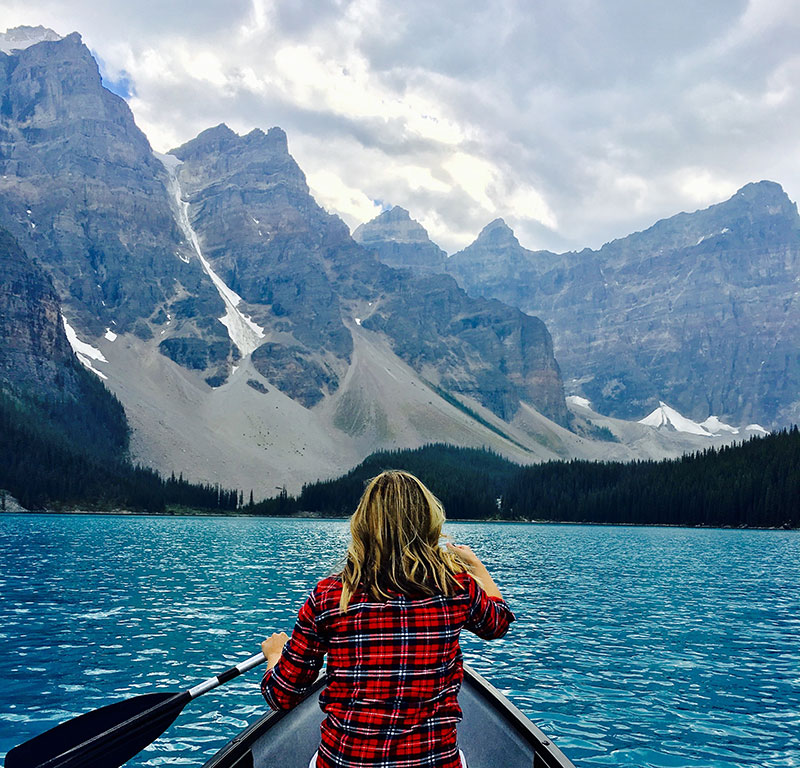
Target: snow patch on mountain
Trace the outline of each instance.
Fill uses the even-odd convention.
[[[7,29],[5,33],[0,33],[0,50],[9,55],[12,51],[18,50],[22,50],[41,42],[48,41],[57,41],[63,38],[51,29],[40,26],[20,26]]]
[[[750,431],[759,433],[765,435],[769,434],[769,431],[764,428],[755,422],[744,427],[745,431]]]
[[[215,272],[203,255],[198,236],[190,222],[188,214],[189,203],[183,199],[177,170],[182,161],[173,155],[154,153],[166,168],[169,176],[168,188],[176,204],[177,222],[186,239],[190,242],[204,269],[211,279],[225,304],[226,312],[219,320],[227,329],[231,340],[239,349],[243,357],[253,352],[260,344],[265,335],[264,329],[258,325],[249,317],[243,314],[238,308],[242,300],[238,294],[229,288]]]
[[[730,230],[726,227],[721,230],[717,232],[707,235],[703,236],[697,241],[696,245],[698,245],[709,238],[728,233]]]
[[[586,398],[574,395],[566,397],[566,401],[574,405],[589,409],[591,409],[591,402]]]
[[[109,379],[106,375],[93,366],[92,361],[107,363],[107,360],[101,351],[87,343],[79,339],[75,330],[62,315],[62,321],[68,341],[79,360],[83,365],[102,379]]]
[[[717,416],[711,415],[704,421],[700,425],[712,434],[716,435],[725,432],[733,434],[739,434],[739,429],[724,423]]]
[[[683,432],[702,436],[711,437],[711,433],[701,425],[685,417],[662,401],[660,401],[659,406],[647,416],[639,421],[639,423],[659,429],[671,429],[679,432]]]

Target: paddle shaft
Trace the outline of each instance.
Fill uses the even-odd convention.
[[[265,662],[266,658],[262,651],[259,653],[236,665],[230,668],[219,675],[212,677],[188,690],[189,695],[192,700],[240,675],[249,670]]]
[[[267,661],[263,653],[257,654],[186,691],[172,694],[146,694],[106,706],[67,721],[12,749],[6,757],[6,768],[114,768],[121,765],[158,738],[177,717],[190,701]]]

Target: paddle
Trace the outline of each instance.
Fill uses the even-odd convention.
[[[145,694],[105,706],[60,724],[9,751],[5,761],[6,768],[117,768],[158,738],[177,717],[190,701],[266,661],[263,652],[254,656],[186,691]]]

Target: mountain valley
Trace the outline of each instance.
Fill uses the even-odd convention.
[[[488,226],[472,247],[448,258],[404,209],[392,209],[354,231],[317,205],[279,127],[239,135],[222,123],[163,155],[154,154],[124,100],[104,89],[96,63],[76,33],[60,38],[47,30],[0,54],[0,227],[7,228],[6,257],[31,266],[45,286],[25,310],[13,303],[20,290],[6,271],[1,343],[17,356],[0,368],[2,387],[23,386],[14,378],[42,357],[37,319],[44,310],[59,332],[49,357],[81,362],[122,402],[130,429],[130,457],[159,471],[266,495],[343,473],[375,450],[416,447],[433,442],[488,448],[520,464],[566,458],[609,459],[659,458],[743,439],[757,429],[735,433],[714,422],[688,433],[674,417],[656,427],[636,422],[663,399],[693,419],[716,415],[735,425],[758,419],[773,427],[795,408],[790,395],[798,352],[784,335],[768,357],[773,374],[779,352],[786,357],[782,390],[761,379],[734,388],[735,364],[725,386],[709,382],[709,370],[724,364],[711,351],[733,344],[744,373],[778,323],[791,332],[793,295],[781,293],[786,310],[753,310],[766,286],[783,284],[796,261],[794,209],[774,186],[756,185],[736,202],[740,226],[724,210],[699,223],[667,226],[595,252],[559,255],[524,250],[501,221]],[[746,272],[748,299],[720,305],[721,326],[707,329],[706,367],[685,356],[680,345],[699,345],[695,330],[682,341],[667,320],[680,316],[697,319],[707,304],[693,310],[686,288],[692,270],[679,266],[697,251],[709,259],[732,232],[756,249],[768,241],[776,266],[759,260]],[[59,396],[53,380],[36,368],[24,384]],[[677,295],[661,296],[658,286],[672,271],[680,276]],[[669,233],[669,259],[653,264],[661,230]],[[624,323],[594,328],[595,318],[619,315],[630,301]],[[730,289],[734,273],[723,285],[708,277],[706,296]],[[734,343],[729,334],[746,326],[757,335]],[[643,295],[648,292],[658,320],[643,314]],[[689,246],[699,230],[721,233]],[[738,265],[747,263],[753,248],[737,251]],[[683,369],[694,371],[697,383],[689,387]]]

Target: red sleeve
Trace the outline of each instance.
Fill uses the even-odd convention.
[[[261,686],[262,693],[269,706],[273,709],[291,709],[306,695],[318,676],[327,648],[327,643],[317,630],[317,605],[315,589],[300,610],[292,635],[287,643],[277,664],[265,673]]]
[[[483,639],[493,639],[502,637],[508,631],[510,623],[516,619],[506,602],[501,598],[488,596],[484,590],[473,577],[466,577],[466,585],[469,596],[468,614],[464,626]]]

